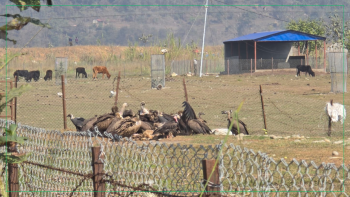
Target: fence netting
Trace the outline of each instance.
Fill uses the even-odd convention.
[[[91,146],[101,146],[100,159],[104,164],[104,168],[107,196],[155,196],[159,194],[166,196],[198,196],[204,188],[204,182],[201,161],[205,159],[214,159],[219,158],[219,165],[220,189],[222,196],[288,196],[292,194],[307,196],[349,196],[350,180],[349,166],[329,164],[323,163],[318,165],[313,162],[298,161],[294,159],[289,163],[283,159],[276,161],[265,154],[230,144],[220,144],[213,146],[185,146],[178,144],[144,143],[137,143],[127,138],[120,139],[116,136],[103,136],[97,130],[92,132],[68,132],[50,131],[30,126],[19,124],[17,131],[19,136],[24,136],[30,139],[17,149],[21,153],[25,152],[31,154],[26,162],[19,165],[20,196],[55,196],[60,195],[71,196],[93,196],[93,187],[91,178],[81,175],[88,175],[92,173],[91,158]],[[6,127],[15,122],[1,119],[0,126]],[[5,163],[1,162],[1,170],[6,170]],[[2,173],[3,181],[7,181],[6,173]],[[145,193],[145,191],[153,191],[154,193]]]
[[[330,88],[325,84],[317,81],[304,82],[300,81],[298,87],[287,88],[278,82],[270,81],[267,76],[267,81],[254,83],[254,78],[245,77],[237,76],[201,78],[195,77],[186,77],[185,80],[189,102],[196,113],[203,112],[203,117],[211,129],[223,128],[227,127],[227,116],[220,112],[224,110],[236,110],[240,103],[244,101],[243,106],[239,114],[239,118],[248,125],[249,134],[262,134],[264,126],[261,98],[259,85],[262,85],[266,123],[269,134],[278,135],[292,135],[297,134],[307,136],[327,136],[328,120],[324,108],[327,101],[314,97],[329,92]],[[183,109],[181,104],[185,99],[183,77],[165,77],[165,86],[161,90],[151,89],[151,77],[133,77],[125,78],[121,77],[118,98],[118,104],[119,110],[123,103],[128,103],[127,109],[131,109],[136,114],[140,108],[140,103],[144,100],[147,109],[157,110],[169,114],[174,114]],[[30,83],[34,88],[18,98],[17,119],[21,123],[47,129],[63,129],[63,121],[62,88],[53,82],[41,81]],[[117,80],[113,80],[114,77],[110,79],[98,80],[68,78],[65,88],[66,106],[66,113],[87,119],[99,115],[110,113],[115,101],[115,97],[111,95],[111,91],[116,91]],[[335,123],[332,129],[336,131],[344,130],[341,124]],[[68,117],[67,120],[68,130],[76,130],[74,126]],[[283,80],[298,80],[292,73]],[[342,132],[332,132],[333,136],[341,136]],[[242,85],[230,85],[232,80],[236,83]],[[25,83],[19,81],[19,86]],[[295,88],[291,92],[290,88]],[[345,135],[349,131],[345,130]],[[350,124],[345,121],[346,125]]]

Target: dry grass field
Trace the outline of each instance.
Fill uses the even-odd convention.
[[[196,112],[205,112],[203,118],[207,120],[208,124],[211,129],[227,127],[226,115],[220,114],[222,110],[236,109],[240,103],[244,101],[243,107],[239,113],[239,118],[247,124],[251,136],[245,137],[243,141],[239,141],[230,135],[228,142],[257,151],[264,152],[277,159],[286,157],[288,161],[294,158],[310,161],[332,163],[339,165],[343,162],[343,155],[345,163],[349,164],[350,150],[350,129],[348,120],[344,122],[345,130],[343,134],[343,126],[339,123],[334,124],[331,138],[327,136],[327,118],[324,112],[325,103],[332,99],[336,102],[343,103],[343,94],[330,93],[330,75],[318,72],[315,78],[307,77],[303,75],[299,78],[295,78],[295,72],[277,71],[256,72],[253,76],[249,74],[233,75],[229,76],[185,77],[189,101]],[[183,76],[167,77],[166,86],[161,90],[151,89],[151,81],[149,76],[129,77],[121,78],[118,102],[119,108],[125,101],[133,111],[137,112],[141,101],[145,101],[147,109],[154,109],[169,113],[175,113],[182,109],[182,103],[185,99],[183,88]],[[63,115],[62,98],[56,94],[61,91],[61,86],[55,84],[55,80],[47,82],[41,79],[37,82],[31,82],[33,89],[18,98],[18,122],[24,124],[51,130],[63,130]],[[100,74],[98,80],[94,81],[90,78],[82,79],[68,78],[66,89],[67,114],[71,113],[75,116],[88,118],[109,112],[115,98],[109,98],[110,92],[115,86],[112,79],[118,74],[114,72],[109,80],[102,80]],[[200,136],[179,136],[161,142],[200,145],[218,144],[225,136]],[[303,136],[307,139],[298,142],[294,138],[285,139],[272,139],[264,136],[264,125],[262,114],[259,89],[262,84],[268,134],[285,137],[295,135]],[[344,103],[347,109],[350,103],[349,97],[344,93]],[[74,125],[67,118],[69,130],[75,130]],[[331,143],[314,143],[325,138],[329,139]],[[332,143],[343,139],[344,133],[345,145]],[[332,156],[332,151],[340,152],[338,156]],[[26,84],[22,79],[18,85]],[[1,91],[5,90],[2,85]]]

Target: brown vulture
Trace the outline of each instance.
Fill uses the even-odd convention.
[[[127,118],[117,120],[117,119],[110,124],[106,131],[106,132],[110,133],[114,136],[116,135],[124,137],[130,137],[140,129],[141,125],[141,121],[136,118],[131,119],[130,117],[125,117]]]
[[[203,119],[201,117],[201,115],[206,115],[202,112],[199,112],[198,114],[198,118],[197,119],[201,121],[203,123],[208,123]]]
[[[118,113],[118,108],[117,106],[113,106],[111,109],[112,112],[111,113],[107,113],[98,117],[96,121],[93,125],[94,128],[96,125],[99,131],[99,132],[103,133],[108,127],[111,123],[114,118],[115,118],[117,113]]]
[[[88,119],[85,120],[82,125],[83,125],[81,129],[78,131],[83,131],[92,130],[93,126],[93,125],[97,120],[97,115],[95,115],[95,117]]]
[[[244,134],[249,135],[249,133],[247,129],[247,125],[242,121],[238,119],[239,127],[239,132]],[[222,114],[227,114],[228,125],[228,129],[230,126],[232,121],[232,117],[231,116],[232,110],[228,110],[230,111],[222,111]],[[236,119],[235,122],[234,122],[231,130],[232,134],[237,135],[238,135],[237,123]]]
[[[181,119],[183,119],[185,124],[187,125],[187,131],[186,131],[188,134],[188,131],[193,131],[194,134],[209,134],[211,133],[211,129],[203,122],[197,118],[195,113],[193,109],[188,102],[184,101],[183,104],[184,110]]]

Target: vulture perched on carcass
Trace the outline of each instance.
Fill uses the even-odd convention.
[[[167,138],[174,136],[175,138],[178,133],[179,128],[178,123],[178,119],[180,119],[180,117],[177,113],[175,116],[173,116],[172,120],[171,120],[164,122],[159,123],[155,123],[156,126],[157,124],[157,129],[155,130],[153,134],[155,135],[157,134],[161,134]]]
[[[83,124],[83,125],[80,131],[83,131],[92,130],[93,128],[94,123],[97,121],[97,115],[94,116],[96,117],[93,117],[84,121]]]
[[[239,127],[239,132],[244,134],[249,135],[249,133],[247,129],[247,125],[242,121],[238,119]],[[222,111],[222,114],[227,114],[228,125],[228,129],[230,126],[232,121],[232,117],[231,116],[232,110],[228,110],[230,111]],[[238,135],[237,123],[235,119],[235,121],[231,129],[232,134],[237,135]]]
[[[138,132],[141,126],[141,122],[138,118],[134,118],[126,117],[127,118],[119,119],[114,119],[114,120],[109,126],[106,131],[106,132],[110,133],[114,136],[116,135],[124,137],[131,137],[134,133]]]
[[[81,131],[81,130],[84,125],[83,122],[84,124],[85,119],[80,117],[78,117],[74,118],[73,114],[68,114],[67,117],[69,117],[71,121],[75,126],[77,131]]]
[[[93,125],[93,127],[97,126],[99,132],[104,133],[102,132],[106,131],[109,126],[114,118],[115,118],[117,113],[118,113],[118,108],[117,106],[113,106],[111,109],[112,112],[110,113],[105,114],[98,117],[96,121]]]
[[[134,117],[135,115],[130,108],[130,110],[128,110],[125,108],[129,105],[127,103],[123,103],[121,111],[118,113],[121,114],[123,118],[128,117]]]
[[[186,126],[186,133],[193,131],[194,134],[211,134],[211,130],[205,123],[198,119],[193,109],[187,101],[184,101],[183,104],[184,110],[181,118],[184,122]]]
[[[141,103],[141,107],[140,114],[138,115],[142,115],[149,114],[149,109],[148,111],[145,107],[145,103],[143,100]]]

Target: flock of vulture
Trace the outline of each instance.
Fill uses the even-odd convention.
[[[176,137],[176,135],[210,134],[213,134],[212,130],[207,126],[206,121],[200,117],[205,114],[199,111],[198,117],[189,103],[185,101],[183,104],[184,110],[178,112],[178,113],[170,115],[156,110],[148,110],[145,106],[145,102],[141,102],[141,108],[139,109],[137,114],[133,113],[131,109],[127,110],[127,103],[124,103],[121,110],[119,111],[117,106],[113,106],[111,109],[111,113],[104,114],[100,116],[95,115],[95,117],[89,119],[85,119],[80,117],[75,117],[71,114],[67,115],[75,126],[78,132],[87,130],[94,131],[97,126],[98,131],[106,135],[106,131],[109,135],[123,137],[140,137],[151,139],[167,138]],[[245,134],[249,135],[246,124],[239,119],[239,132]],[[222,111],[222,114],[227,114],[228,128],[231,123],[232,119],[231,115],[232,111]],[[232,134],[237,135],[238,131],[236,124],[234,124],[231,130]]]

